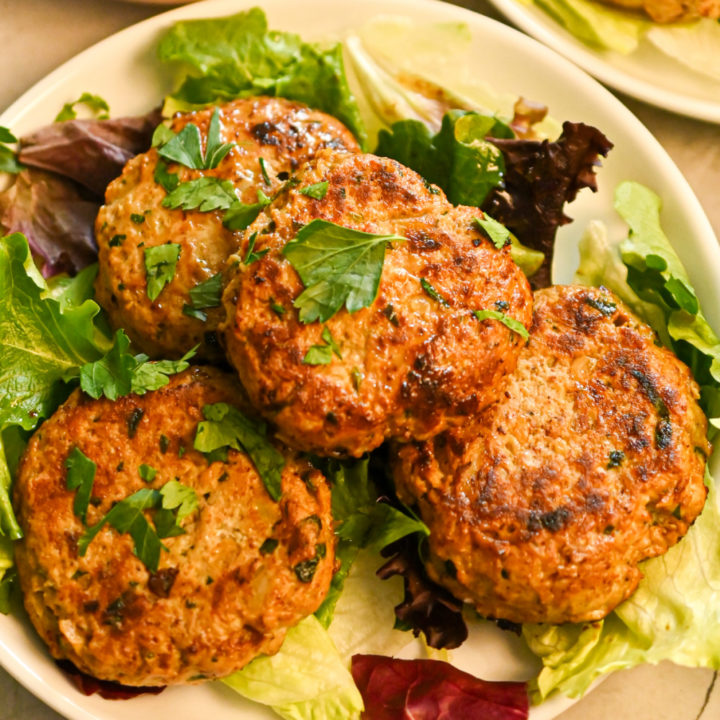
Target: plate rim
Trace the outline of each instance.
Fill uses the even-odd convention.
[[[440,12],[447,16],[465,20],[478,27],[492,28],[493,32],[522,37],[524,43],[543,53],[549,61],[586,82],[594,83],[593,89],[635,133],[642,133],[644,142],[652,147],[663,171],[671,174],[675,187],[689,204],[699,242],[706,254],[717,244],[713,230],[707,217],[689,185],[669,156],[642,123],[610,92],[561,55],[536,40],[499,21],[464,7],[448,4],[439,0],[391,0],[387,4],[392,12],[410,11],[420,6]],[[70,58],[27,90],[0,114],[0,124],[11,125],[27,111],[42,103],[44,98],[69,74],[103,48],[123,41],[140,28],[158,30],[178,20],[222,15],[258,5],[266,9],[272,6],[281,6],[294,0],[206,0],[202,2],[181,6],[159,13],[107,36]],[[31,693],[51,708],[73,720],[99,720],[100,716],[79,705],[76,700],[82,701],[84,696],[63,694],[53,688],[30,666],[24,663],[0,636],[0,665]],[[541,713],[546,720],[574,704],[580,699],[556,696],[535,707],[554,714]],[[360,4],[363,0],[311,0],[312,5],[321,5]],[[531,710],[531,720],[541,720],[540,714]],[[716,248],[716,258],[720,259],[720,249]]]

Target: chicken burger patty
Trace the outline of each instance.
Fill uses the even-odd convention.
[[[255,407],[278,427],[279,436],[294,447],[323,455],[360,456],[391,436],[403,440],[427,438],[479,411],[496,398],[501,377],[512,370],[524,339],[501,320],[530,324],[532,297],[526,278],[511,259],[508,246],[498,250],[477,223],[483,212],[476,208],[451,206],[441,191],[395,161],[366,154],[342,154],[325,151],[297,174],[298,185],[283,192],[246,232],[245,245],[253,241],[256,259],[247,265],[238,258],[224,298],[227,306],[226,349]],[[369,292],[369,307],[341,308],[325,320],[301,321],[300,310],[309,294],[309,304],[331,302],[344,282],[360,294],[371,284],[368,266],[382,267],[377,292]],[[327,279],[307,289],[286,253],[288,244],[313,220],[326,222],[299,252],[299,260]],[[369,259],[371,249],[348,264],[347,251],[364,242],[369,249],[373,241],[356,238],[341,246],[347,229],[400,237],[382,245],[379,261]],[[474,311],[488,311],[493,315],[474,316]]]
[[[278,650],[288,628],[316,610],[327,593],[334,566],[334,540],[329,488],[322,475],[294,452],[285,449],[279,501],[273,500],[247,453],[230,449],[225,459],[209,459],[192,447],[206,407],[237,407],[240,390],[235,379],[214,369],[191,368],[157,391],[114,401],[89,399],[79,390],[34,434],[23,457],[14,490],[15,505],[25,538],[15,546],[18,573],[29,617],[55,657],[71,660],[83,673],[129,685],[153,686],[222,677],[240,668],[260,653],[272,654]],[[88,462],[96,464],[91,488],[68,489]],[[161,535],[158,565],[153,569],[150,550],[154,534]],[[85,495],[86,521],[80,500]]]
[[[667,350],[656,345],[652,331],[632,316],[607,290],[567,286],[537,291],[531,338],[505,388],[504,398],[482,415],[473,429],[451,430],[430,442],[400,447],[393,470],[398,494],[406,503],[416,505],[430,530],[428,571],[431,577],[484,615],[519,622],[577,622],[600,619],[634,591],[642,575],[638,562],[663,553],[681,538],[703,507],[706,493],[702,475],[709,450],[706,419],[697,403],[698,389],[687,367]]]
[[[602,0],[608,4],[642,12],[654,21],[660,23],[686,22],[703,17],[713,19],[720,19],[720,0]]]
[[[214,169],[193,169],[172,161],[160,161],[156,148],[129,160],[120,177],[108,186],[104,206],[100,209],[95,226],[99,253],[99,270],[95,288],[98,301],[108,313],[114,327],[123,328],[138,347],[153,357],[179,357],[199,343],[201,356],[213,360],[223,359],[215,332],[223,313],[218,301],[221,275],[228,257],[237,250],[239,233],[223,226],[225,209],[209,210],[173,208],[162,206],[169,193],[161,183],[163,174],[176,175],[177,184],[214,179],[230,182],[241,202],[254,205],[259,199],[258,190],[271,197],[299,166],[323,148],[353,151],[360,149],[349,130],[336,119],[298,103],[279,98],[258,98],[236,100],[219,108],[220,141],[235,144]],[[212,107],[179,116],[173,120],[172,129],[177,133],[190,123],[197,127],[206,149],[210,121],[217,108]],[[156,275],[169,281],[152,300],[157,290],[147,279]],[[224,191],[216,190],[209,198],[227,199]],[[213,278],[209,286],[201,286],[194,298],[190,292]],[[155,249],[169,244],[165,251]]]

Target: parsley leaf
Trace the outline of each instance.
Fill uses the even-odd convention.
[[[323,181],[303,187],[298,190],[299,193],[318,200],[323,199],[327,193],[329,182],[327,181]]]
[[[108,353],[97,361],[86,363],[79,369],[80,385],[83,391],[95,399],[103,395],[113,401],[132,392],[141,395],[148,391],[159,389],[169,383],[169,376],[185,370],[189,365],[188,360],[195,354],[195,347],[178,360],[149,361],[149,357],[143,354],[133,355],[128,351],[130,342],[123,330],[117,330],[113,346]]]
[[[162,508],[176,511],[178,523],[198,508],[198,499],[195,490],[181,483],[176,478],[164,485],[160,491],[162,498]]]
[[[65,104],[54,120],[56,122],[61,122],[77,118],[76,106],[83,105],[87,107],[97,119],[104,120],[109,118],[109,105],[103,98],[98,95],[87,92],[83,92],[77,100]]]
[[[322,338],[325,344],[323,345],[311,345],[303,359],[303,364],[315,365],[330,364],[333,352],[338,358],[343,359],[339,348],[326,325],[322,332]]]
[[[506,245],[511,239],[509,230],[503,225],[489,216],[485,214],[483,218],[476,217],[475,221],[480,228],[485,232],[496,248],[500,249]]]
[[[254,423],[235,408],[225,403],[217,403],[203,406],[203,414],[206,419],[198,424],[194,445],[199,452],[208,453],[227,447],[246,452],[253,462],[268,492],[274,501],[279,500],[281,493],[281,475],[284,464],[284,456],[266,439],[266,425],[262,422]]]
[[[114,401],[120,396],[128,395],[132,390],[132,383],[133,373],[137,365],[137,361],[133,355],[127,352],[130,342],[124,331],[118,330],[115,337],[115,341],[109,352],[103,357],[96,361],[84,364],[80,369],[80,386],[85,393],[97,400],[103,393],[107,398]]]
[[[259,163],[264,183],[269,186],[271,184],[267,170],[266,162],[264,158],[260,157],[259,159]]]
[[[493,310],[474,310],[473,315],[480,321],[487,319],[494,319],[500,322],[513,331],[517,333],[526,340],[529,338],[529,333],[523,324],[515,319],[508,316],[501,312]]]
[[[162,201],[162,206],[172,209],[192,210],[197,209],[201,212],[209,212],[215,210],[226,210],[232,207],[238,201],[233,184],[229,180],[225,180],[215,177],[209,176],[199,178],[178,184]]]
[[[256,253],[254,249],[258,233],[256,231],[249,237],[248,247],[245,259],[243,260],[243,264],[247,266],[258,260],[268,252],[269,248],[264,249]]]
[[[424,278],[420,278],[420,283],[423,289],[426,293],[430,297],[441,305],[445,307],[449,307],[450,305],[448,301]]]
[[[176,189],[179,183],[179,176],[175,173],[171,173],[166,162],[159,157],[154,172],[154,181],[162,187],[168,193],[170,193]]]
[[[133,371],[131,389],[134,394],[142,395],[146,392],[156,390],[168,384],[170,376],[181,372],[189,367],[189,359],[193,357],[196,351],[197,346],[190,350],[178,360],[170,360],[150,361],[146,355],[140,354],[134,357],[138,363]]]
[[[147,294],[150,300],[154,301],[159,295],[162,290],[174,277],[176,266],[181,250],[181,245],[174,243],[168,243],[158,246],[145,248],[144,252],[146,272]]]
[[[15,174],[19,173],[24,167],[18,162],[16,152],[7,146],[6,143],[15,143],[19,140],[5,127],[0,125],[0,172]]]
[[[73,512],[85,525],[89,501],[91,496],[96,470],[96,464],[85,455],[76,445],[64,462],[67,469],[66,486],[68,490],[77,490],[73,503]]]
[[[221,304],[221,300],[223,285],[222,273],[217,273],[208,279],[191,288],[189,292],[192,308],[199,309],[217,307]]]
[[[322,219],[315,219],[301,229],[296,237],[281,250],[298,273],[306,289],[294,301],[294,306],[300,310],[300,319],[304,324],[317,320],[324,322],[345,306],[350,313],[371,305],[377,294],[384,261],[386,243],[405,240],[399,235],[376,235],[340,226]]]
[[[179,163],[191,169],[211,169],[215,168],[236,143],[222,143],[220,139],[220,131],[219,110],[216,106],[209,125],[205,152],[203,154],[200,130],[194,123],[188,123],[178,134],[173,134],[170,139],[165,140],[169,135],[168,131],[157,129],[153,137],[153,144],[159,141],[158,153],[162,158]]]
[[[262,210],[270,204],[272,200],[259,188],[257,194],[258,199],[256,203],[252,204],[245,204],[236,199],[236,201],[227,211],[224,216],[223,223],[225,227],[231,230],[242,230],[247,228],[258,216]]]
[[[138,468],[138,472],[140,477],[143,481],[148,483],[153,481],[157,474],[157,469],[149,465],[145,464],[141,464]]]
[[[161,500],[160,491],[148,488],[144,488],[115,504],[109,512],[96,524],[86,530],[78,541],[78,551],[80,556],[84,556],[89,545],[107,523],[120,533],[129,533],[133,541],[135,555],[142,561],[151,572],[157,571],[162,544],[155,530],[144,515],[143,511],[157,507]]]

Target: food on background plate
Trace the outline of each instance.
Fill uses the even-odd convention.
[[[715,0],[604,0],[607,4],[644,12],[655,22],[665,23],[691,20],[701,17],[716,19],[720,16],[720,4]]]
[[[324,152],[297,173],[296,184],[281,193],[247,230],[244,246],[252,242],[257,261],[244,264],[245,248],[231,264],[233,277],[224,296],[228,314],[225,336],[228,355],[253,403],[290,445],[322,455],[357,457],[378,447],[386,438],[421,439],[463,422],[498,398],[503,377],[513,370],[531,314],[531,292],[526,278],[512,260],[505,236],[493,244],[483,226],[490,222],[479,209],[450,205],[442,191],[396,161],[371,155]],[[494,312],[495,318],[478,323],[472,312],[487,310]],[[508,323],[518,325],[520,332],[508,329]]]
[[[250,452],[225,446],[225,453],[208,458],[198,448],[205,448],[203,435],[223,434],[223,444],[233,432],[247,445],[242,423],[250,425],[242,391],[232,376],[209,367],[193,367],[173,377],[165,387],[140,396],[92,399],[78,389],[35,433],[22,459],[14,489],[16,506],[24,537],[15,548],[19,578],[29,616],[56,659],[67,659],[84,672],[101,679],[142,686],[163,685],[222,677],[238,670],[259,654],[273,654],[280,646],[288,628],[317,609],[327,594],[334,567],[334,540],[329,487],[321,473],[295,452],[257,437]],[[268,462],[265,468],[253,452],[264,442]]]
[[[336,119],[298,103],[278,98],[261,97],[235,100],[218,110],[215,106],[194,112],[178,114],[155,148],[134,157],[107,189],[104,204],[97,216],[96,235],[99,252],[99,267],[95,295],[115,328],[123,328],[137,347],[153,357],[180,357],[192,346],[199,345],[199,357],[218,362],[224,358],[215,333],[224,315],[219,301],[226,259],[238,249],[238,232],[270,199],[301,164],[325,147],[353,151],[360,150],[351,133]],[[166,274],[151,286],[145,284],[147,273]]]
[[[628,0],[517,0],[523,4],[533,3],[563,26],[573,35],[594,49],[615,52],[625,55],[647,49],[647,45],[694,72],[716,81],[720,81],[720,24],[717,20],[720,7],[715,0],[700,3]]]
[[[687,368],[668,350],[655,344],[655,334],[607,290],[575,286],[556,286],[535,292],[531,336],[504,388],[504,397],[467,427],[448,431],[426,443],[397,446],[393,472],[399,497],[418,511],[430,530],[426,564],[431,577],[485,616],[517,622],[575,623],[602,619],[633,592],[642,576],[638,562],[662,554],[683,537],[705,503],[704,467],[709,450],[706,419],[697,402],[699,391]]]
[[[440,127],[433,126],[430,131],[415,120],[415,125],[389,128],[392,137],[385,137],[384,152],[396,159],[405,152],[400,160],[412,168],[419,161],[428,171],[431,163],[452,157],[451,167],[443,166],[436,179],[452,203],[477,206],[471,209],[446,206],[440,190],[421,181],[408,169],[402,169],[394,162],[364,155],[324,154],[288,182],[271,204],[256,192],[256,203],[241,203],[236,231],[240,251],[232,260],[235,279],[226,295],[231,318],[239,318],[233,296],[237,289],[247,290],[251,279],[261,287],[269,280],[279,289],[286,289],[269,273],[267,278],[258,271],[262,268],[282,268],[293,289],[284,302],[278,302],[274,295],[265,298],[260,289],[250,293],[251,301],[262,304],[263,321],[270,320],[283,330],[289,328],[305,341],[287,356],[301,370],[309,368],[313,373],[342,374],[342,381],[362,389],[364,378],[347,361],[343,344],[354,340],[347,328],[353,328],[352,321],[371,314],[378,322],[387,323],[389,332],[402,325],[404,303],[419,304],[430,312],[433,322],[449,316],[455,320],[455,307],[462,307],[466,327],[479,334],[490,330],[517,351],[527,330],[508,310],[506,299],[500,298],[490,307],[464,307],[459,299],[473,287],[476,280],[447,289],[441,284],[448,268],[427,265],[437,277],[409,277],[413,282],[410,293],[397,293],[398,303],[390,308],[382,296],[384,274],[393,271],[392,256],[403,252],[402,257],[419,258],[437,251],[437,238],[429,231],[427,247],[422,247],[424,238],[409,237],[404,232],[429,214],[394,219],[389,235],[362,236],[371,247],[384,250],[384,269],[381,261],[379,276],[375,256],[373,276],[379,278],[377,287],[354,287],[352,273],[346,274],[341,283],[342,293],[329,292],[328,284],[316,283],[315,265],[304,264],[303,253],[326,249],[325,239],[313,248],[315,240],[329,237],[343,248],[355,245],[347,242],[348,229],[356,242],[355,231],[363,218],[343,214],[344,198],[334,198],[330,193],[336,189],[339,196],[354,188],[350,182],[335,183],[330,176],[312,176],[312,168],[366,166],[383,167],[388,174],[380,178],[377,186],[355,181],[357,195],[400,191],[416,184],[417,196],[444,213],[434,219],[430,229],[442,229],[447,236],[455,235],[457,227],[463,228],[468,240],[466,253],[455,253],[453,260],[474,257],[480,246],[510,272],[511,279],[521,277],[507,256],[519,257],[517,239],[479,210],[484,198],[504,196],[506,209],[523,215],[522,208],[534,207],[532,219],[507,216],[532,238],[532,228],[542,223],[542,238],[548,238],[558,226],[568,221],[562,210],[564,203],[572,199],[581,187],[595,187],[594,165],[611,147],[599,131],[580,124],[566,123],[562,137],[553,142],[517,140],[512,138],[512,124],[483,109],[470,112],[466,109],[446,114]],[[342,586],[358,553],[376,551],[403,537],[416,557],[425,545],[428,528],[392,498],[392,489],[384,486],[380,477],[368,474],[368,458],[352,462],[316,459],[312,461],[323,470],[332,486],[332,508],[337,538],[337,569],[326,598],[315,614],[307,616],[287,632],[286,641],[275,655],[263,655],[226,679],[227,684],[248,698],[268,704],[284,717],[309,717],[324,713],[330,716],[357,717],[362,707],[348,671],[349,659],[332,647],[331,636],[341,645],[345,635],[365,631],[367,640],[389,629],[369,623],[367,628],[350,627],[352,620],[339,627],[333,622],[334,603],[343,601]],[[181,361],[151,363],[146,356],[129,354],[127,337],[119,330],[113,345],[104,332],[104,319],[91,299],[93,268],[88,268],[73,278],[53,278],[46,284],[37,276],[29,259],[27,243],[18,234],[3,239],[0,266],[13,281],[8,292],[14,327],[28,323],[45,344],[52,334],[51,350],[43,355],[43,364],[24,369],[13,380],[13,391],[17,397],[17,404],[8,410],[1,408],[7,456],[12,468],[24,442],[23,430],[32,430],[41,418],[49,416],[72,386],[79,379],[84,391],[97,399],[103,394],[109,399],[92,402],[109,403],[112,395],[117,403],[152,402],[166,382],[171,389],[178,379],[139,383],[140,376],[177,372],[190,356],[185,352]],[[189,61],[198,77],[188,78],[164,107],[186,110],[198,105],[220,106],[219,110],[205,111],[205,120],[220,116],[223,103],[241,95],[288,95],[332,114],[352,128],[361,146],[365,135],[351,97],[347,95],[337,48],[322,55],[289,34],[267,32],[261,12],[255,10],[230,18],[176,24],[161,44],[164,59]],[[587,646],[578,642],[577,654],[572,646],[578,631],[584,643],[586,632],[573,624],[549,627],[525,625],[522,635],[538,655],[546,659],[546,665],[538,679],[543,694],[555,685],[576,693],[585,689],[596,675],[611,668],[601,661],[589,667],[575,668]],[[652,288],[663,287],[663,298],[678,302],[693,322],[684,328],[683,342],[674,347],[696,371],[703,384],[703,407],[706,411],[713,406],[708,401],[717,389],[712,367],[706,361],[718,344],[709,328],[696,340],[698,307],[691,302],[692,290],[678,275],[677,265],[669,260],[669,277],[651,281]],[[172,525],[164,510],[168,511],[182,531],[193,522],[192,512],[180,518],[182,503],[162,507],[164,485],[158,489],[159,496],[145,492],[153,509],[135,516],[142,527],[154,528],[156,536]],[[667,648],[661,630],[644,637],[639,651],[631,638],[625,664],[641,662],[647,657],[662,658]],[[86,537],[86,558],[107,533],[117,532],[128,542],[123,551],[130,558],[130,538],[124,536],[120,519],[109,509],[104,525],[89,526],[87,532],[98,537]],[[162,256],[151,267],[145,266],[145,287],[160,286],[158,298],[168,289],[165,281],[176,272],[171,258]],[[668,552],[668,559],[676,550],[695,549],[707,536],[694,532],[699,524],[703,533],[716,509],[711,487],[710,504],[686,539]],[[218,287],[207,288],[201,283],[203,294],[193,293],[186,287],[189,310],[197,321],[210,306],[201,306],[207,296],[217,297]],[[76,518],[75,506],[89,489],[72,470],[73,477],[62,477],[74,487],[65,489],[66,506],[73,506],[72,521]],[[287,429],[299,420],[305,422],[304,414],[309,407],[311,421],[316,422],[320,414],[313,418],[315,396],[310,396],[306,404],[296,403],[294,416],[288,412]],[[2,521],[12,537],[18,537],[11,510],[4,500],[5,483],[0,475],[0,506],[4,511]],[[602,637],[619,635],[616,616],[612,613],[605,622],[591,623],[591,629]],[[539,168],[546,168],[556,192],[543,192],[537,203],[533,192],[540,185]],[[238,74],[235,62],[249,48],[262,50],[251,58],[252,71]],[[148,462],[138,466],[139,482],[157,482],[151,470],[161,470]],[[158,147],[167,147],[183,134],[160,130]],[[647,257],[653,271],[659,270],[654,247],[637,252],[641,261]],[[246,447],[236,434],[227,440],[227,431],[215,426],[214,438]],[[656,297],[646,299],[638,270],[627,280],[647,301],[658,302]],[[268,465],[253,452],[254,441],[246,449],[261,476]],[[276,352],[276,345],[252,338],[253,351]],[[228,411],[218,409],[219,415],[201,413],[206,424],[222,423]],[[246,360],[236,362],[241,378],[253,395],[252,383],[246,380]],[[553,652],[565,652],[565,666],[559,672],[553,664]],[[527,288],[524,280],[514,283],[513,294],[522,301]],[[356,307],[350,299],[370,295],[369,307]],[[256,226],[244,227],[249,214],[248,204],[258,216]],[[213,455],[201,461],[201,467],[211,466],[224,460]],[[675,331],[669,327],[656,327],[664,341]],[[648,583],[641,582],[636,597],[648,597]],[[13,576],[11,571],[5,574],[1,588],[6,593]],[[332,210],[330,218],[315,217],[313,212],[324,208]],[[517,176],[521,181],[509,188],[503,186],[503,179]],[[279,79],[262,75],[269,67],[278,69]],[[0,542],[0,558],[3,562],[10,543]],[[372,212],[388,212],[382,202],[371,205]],[[308,210],[299,214],[298,228],[291,225],[297,208]],[[267,405],[262,408],[270,420],[277,409]],[[16,337],[18,347],[21,351],[28,343],[26,337]],[[253,323],[255,317],[239,313],[240,321]],[[281,377],[287,368],[279,361],[275,375]],[[466,191],[472,195],[472,201],[459,200],[458,195]],[[75,452],[70,466],[85,464]],[[529,312],[529,303],[518,302],[519,312]],[[181,542],[185,536],[168,537],[167,543]],[[558,173],[559,166],[571,169],[568,177]],[[257,61],[266,53],[273,57],[273,62]],[[339,445],[326,452],[345,452],[347,448]],[[251,370],[260,378],[263,371],[259,364]],[[384,382],[386,374],[376,372],[377,383]],[[359,202],[354,204],[357,216],[364,211]],[[207,453],[215,453],[220,448],[216,447],[203,447]],[[184,492],[173,483],[167,491]],[[226,329],[232,345],[232,322]],[[599,285],[605,280],[602,274],[593,281]],[[690,657],[689,662],[703,663],[704,659]],[[451,278],[463,272],[452,267]],[[332,418],[326,414],[321,419],[332,424]],[[216,150],[223,146],[218,133]],[[700,593],[705,599],[708,595],[704,585]],[[685,344],[692,345],[693,351],[688,355]],[[47,427],[52,428],[56,418],[50,418]],[[371,605],[382,604],[380,599],[373,598]],[[349,216],[351,228],[336,223],[347,222]],[[443,639],[448,636],[440,633],[431,637]],[[429,585],[423,585],[421,591],[427,595]],[[316,559],[322,555],[316,542]],[[87,515],[92,515],[94,508],[87,506]],[[662,614],[664,605],[656,608],[658,615]],[[166,557],[160,547],[158,559]],[[261,434],[262,424],[253,426]],[[283,53],[286,43],[292,52]],[[299,82],[310,77],[316,82]],[[205,139],[207,145],[211,134],[208,130]],[[417,269],[411,265],[408,277]],[[668,600],[659,592],[662,604]],[[200,410],[196,407],[194,411],[198,420]],[[155,490],[141,485],[139,490]],[[542,251],[550,250],[544,241]],[[358,173],[363,181],[368,174]],[[694,566],[692,557],[686,567]],[[347,309],[336,312],[345,303]],[[12,332],[7,323],[3,330]],[[519,718],[527,713],[521,708]],[[164,187],[167,196],[173,191]],[[270,382],[277,379],[268,373]],[[410,374],[419,368],[408,368]],[[617,609],[623,611],[626,602]],[[448,246],[454,246],[449,237]]]

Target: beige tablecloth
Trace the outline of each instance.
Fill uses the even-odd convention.
[[[60,64],[95,42],[120,29],[167,9],[166,4],[133,4],[108,0],[0,0],[0,47],[2,51],[0,90],[0,111],[4,110],[26,90]],[[561,716],[560,720],[697,720],[717,720],[720,716],[720,682],[711,688],[714,677],[711,671],[687,669],[664,664],[657,667],[643,667],[615,674]],[[720,127],[678,116],[621,96],[621,100],[626,103],[662,144],[687,178],[707,213],[716,233],[720,238]],[[0,669],[0,720],[57,720],[61,717],[45,706]],[[457,0],[457,4],[500,19],[497,13],[483,0]]]

